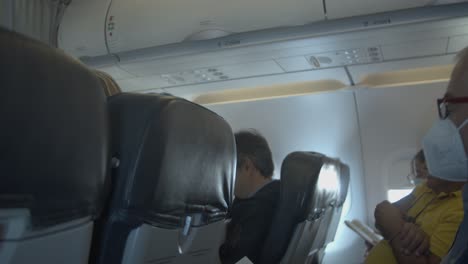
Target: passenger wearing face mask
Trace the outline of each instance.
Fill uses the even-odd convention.
[[[428,174],[424,154],[421,149],[414,157],[411,162],[411,172],[407,177],[409,182],[415,187],[425,183]],[[413,192],[398,201],[392,204],[401,211],[403,215],[406,215],[408,211],[414,202],[416,198]],[[367,250],[365,254],[367,258],[369,252],[374,246],[366,241]]]
[[[375,211],[376,225],[383,235],[385,239],[377,245],[369,252],[365,263],[391,264],[396,263],[440,263],[442,257],[446,255],[455,237],[456,232],[463,217],[462,187],[463,183],[455,182],[430,175],[427,170],[424,153],[420,151],[412,161],[413,170],[408,178],[416,186],[412,193],[394,204],[384,201],[377,206]]]
[[[411,162],[411,172],[408,176],[408,180],[411,184],[417,188],[422,185],[425,185],[425,181],[427,180],[428,176],[428,172],[424,154],[422,150],[416,154]],[[406,215],[408,211],[417,198],[415,195],[415,189],[413,192],[405,197],[392,204],[395,206],[405,215]]]
[[[436,121],[423,140],[423,147],[429,171],[430,174],[463,184],[468,182],[468,160],[467,156],[468,148],[468,46],[458,54],[456,66],[452,72],[451,78],[445,96],[437,101],[440,119]],[[465,216],[459,228],[454,242],[448,254],[443,258],[442,263],[457,264],[468,263],[468,185],[465,184],[463,191],[463,203]],[[424,231],[414,228],[411,229],[412,237],[420,237],[425,235]],[[412,263],[423,263],[429,261],[427,259],[417,259]],[[418,243],[418,240],[413,239],[412,243]],[[435,264],[439,262],[433,260]]]
[[[459,53],[458,57],[458,61],[453,71],[445,96],[438,101],[440,120],[436,121],[426,137],[424,148],[425,153],[427,157],[429,172],[436,174],[446,174],[454,180],[467,183],[468,179],[468,160],[467,156],[468,148],[468,47]],[[448,255],[443,259],[442,263],[447,264],[447,263],[454,264],[468,263],[468,185],[465,185],[463,192],[463,197],[465,216],[462,223],[459,228],[455,241]]]
[[[409,182],[415,186],[422,184],[427,178],[428,171],[425,156],[423,150],[420,150],[415,156],[412,161],[411,166],[411,172],[408,176],[408,178]]]
[[[424,154],[422,150],[416,154],[411,162],[411,172],[408,176],[408,180],[412,185],[416,187],[422,185],[420,184],[425,184],[425,180],[427,179],[427,175],[428,173]],[[399,209],[403,214],[407,214],[408,211],[413,203],[415,202],[416,198],[413,192],[396,202],[392,204]]]

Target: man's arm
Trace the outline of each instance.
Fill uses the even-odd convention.
[[[381,202],[383,203],[378,204],[376,208],[374,213],[376,222],[376,227],[380,230],[382,234],[387,240],[391,240],[399,233],[403,226],[405,222],[403,219],[403,214],[398,208],[387,201]]]
[[[404,197],[398,201],[392,204],[387,201],[381,202],[383,203],[378,204],[374,212],[374,214],[376,218],[376,226],[381,232],[385,232],[385,230],[382,230],[382,226],[378,218],[378,215],[386,214],[388,213],[384,211],[392,210],[393,209],[389,207],[397,208],[400,212],[398,215],[398,218],[404,219],[403,218],[403,217],[407,212],[410,208],[414,201],[415,199],[414,192]],[[397,217],[396,215],[394,214],[390,217]]]
[[[436,264],[440,263],[441,259],[432,253],[425,254],[429,247],[429,238],[423,231],[413,224],[404,222],[402,218],[398,216],[397,211],[398,209],[392,205],[384,202],[376,210],[376,221],[380,224],[382,232],[392,248],[394,255],[398,261],[399,264]],[[412,253],[415,251],[420,251],[421,253],[417,255]],[[404,252],[410,250],[409,252]]]
[[[403,251],[403,238],[402,234],[398,234],[390,243],[391,246],[394,254],[399,264],[439,264],[442,260],[437,256],[429,252],[428,254],[418,256],[413,254],[411,255],[406,255]]]
[[[378,205],[375,211],[376,225],[386,239],[392,241],[400,235],[401,235],[401,247],[408,251],[407,254],[412,254],[417,251],[419,251],[420,255],[424,255],[429,249],[429,242],[426,234],[415,225],[404,221],[402,212],[395,206],[386,201],[385,201]]]
[[[448,251],[453,242],[459,225],[463,216],[463,211],[459,209],[446,214],[432,232],[431,238],[420,228],[416,225],[411,223],[405,223],[403,227],[400,231],[390,243],[395,256],[399,262],[404,264],[408,263],[425,264],[440,263],[442,257],[447,254]]]
[[[414,195],[412,193],[404,197],[398,201],[392,204],[395,206],[403,213],[406,214],[407,212],[410,208],[415,199]]]

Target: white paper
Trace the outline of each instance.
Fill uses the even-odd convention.
[[[383,239],[383,237],[375,232],[374,230],[365,224],[358,220],[353,220],[351,221],[345,221],[345,224],[357,234],[366,241],[375,246],[377,244]]]

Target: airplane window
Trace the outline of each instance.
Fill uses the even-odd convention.
[[[411,188],[407,188],[403,189],[391,189],[387,191],[387,200],[392,203],[396,202],[406,196],[410,194],[413,189]]]
[[[412,160],[414,156],[417,151],[416,149],[409,149],[397,153],[390,158],[387,167],[388,168],[387,175],[387,183],[386,187],[387,191],[387,195],[386,199],[392,203],[397,201],[411,193],[414,188],[414,186],[408,178],[408,174],[412,172]]]

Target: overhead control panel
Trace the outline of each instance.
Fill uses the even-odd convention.
[[[375,63],[383,61],[383,58],[380,46],[369,46],[371,47],[359,48],[353,48],[321,53],[308,54],[304,56],[298,56],[281,58],[274,60],[287,72],[291,72],[305,70],[329,68],[363,64],[371,63]]]

